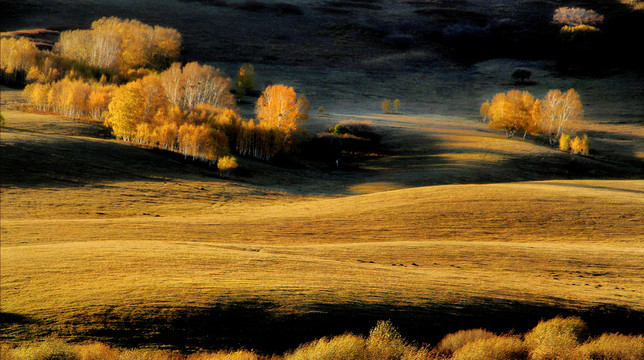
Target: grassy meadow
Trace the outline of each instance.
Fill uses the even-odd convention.
[[[586,158],[563,153],[530,141],[508,140],[474,122],[454,118],[393,115],[364,115],[384,132],[387,154],[335,168],[303,165],[295,169],[256,164],[221,180],[217,171],[166,152],[138,148],[105,138],[101,126],[68,121],[52,115],[24,113],[10,109],[18,102],[18,92],[3,88],[2,171],[1,289],[2,293],[3,341],[14,343],[53,334],[72,341],[97,340],[121,346],[165,346],[186,351],[225,348],[252,348],[264,353],[281,353],[313,339],[351,331],[364,334],[380,320],[390,319],[410,341],[437,343],[448,332],[479,326],[498,332],[527,331],[541,319],[560,315],[580,314],[595,331],[637,332],[644,310],[642,271],[644,267],[643,227],[644,185],[630,164],[640,160],[628,156],[604,161],[600,155]],[[617,174],[632,180],[563,180],[561,167],[570,166],[571,177]],[[605,135],[605,147],[622,129],[642,130],[631,125],[597,125]],[[327,114],[310,122],[314,126],[343,115]],[[545,180],[506,182],[526,177]]]

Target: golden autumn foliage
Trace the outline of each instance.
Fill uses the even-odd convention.
[[[401,101],[399,99],[395,99],[393,102],[393,110],[394,112],[398,112],[400,109],[401,105]]]
[[[590,149],[590,141],[587,135],[585,134],[584,133],[583,137],[576,136],[575,138],[570,141],[570,149],[574,154],[589,155]]]
[[[391,112],[391,102],[389,99],[385,99],[381,104],[382,112],[385,114],[387,114]]]
[[[234,109],[203,103],[187,106],[192,101],[181,101],[186,96],[186,89],[182,84],[182,80],[175,82],[171,74],[179,75],[184,72],[177,65],[173,65],[167,72],[150,75],[122,86],[114,93],[113,100],[110,104],[106,124],[111,127],[118,138],[181,153],[194,159],[199,159],[220,165],[225,172],[233,168],[231,159],[220,162],[218,160],[234,151],[244,156],[254,157],[263,160],[269,160],[278,152],[290,149],[294,138],[292,133],[300,130],[298,125],[283,126],[284,131],[279,129],[278,124],[262,123],[258,125],[252,120],[244,122]],[[215,74],[211,68],[200,67],[206,71]],[[296,125],[302,117],[296,117],[292,119]],[[197,93],[197,89],[187,89],[188,92]],[[172,100],[184,105],[183,109]],[[198,97],[203,100],[208,97]],[[193,68],[200,66],[196,63]]]
[[[70,30],[62,32],[52,51],[40,50],[31,40],[21,37],[1,37],[0,42],[0,75],[6,82],[18,85],[35,82],[43,83],[56,81],[65,77],[75,78],[98,79],[107,75],[114,81],[141,78],[149,73],[140,69],[144,67],[160,69],[169,66],[172,61],[178,57],[181,47],[181,36],[175,29],[147,25],[135,20],[125,20],[113,17],[93,21],[91,29]]]
[[[51,83],[35,83],[27,85],[23,92],[23,98],[29,103],[39,110],[44,111],[52,111],[69,117],[76,118],[88,117],[98,121],[103,120],[114,91],[117,90],[117,86],[112,84],[90,83],[81,80],[65,77],[64,79]]]
[[[113,100],[109,105],[109,111],[105,123],[107,126],[111,127],[116,137],[121,138],[127,141],[133,140],[136,132],[136,128],[139,123],[147,122],[150,120],[145,118],[145,113],[144,109],[147,95],[140,81],[134,81],[120,87],[115,91]]]
[[[183,111],[171,102],[162,83],[160,76],[155,73],[122,86],[114,94],[114,98],[109,107],[106,125],[112,128],[114,135],[127,141],[131,141],[182,153],[186,157],[190,156],[194,159],[201,159],[215,164],[219,157],[229,153],[229,141],[224,132],[238,132],[227,128],[239,126],[240,121],[234,111],[208,104],[200,104],[191,109]]]
[[[481,115],[491,128],[505,130],[507,136],[511,137],[517,132],[522,131],[525,139],[526,134],[541,135],[550,141],[551,145],[555,145],[565,132],[573,133],[577,130],[583,117],[582,105],[577,92],[573,88],[565,92],[558,90],[550,90],[542,100],[533,98],[527,91],[510,90],[506,93],[497,93],[492,100],[482,103],[480,109]]]
[[[567,151],[570,150],[570,146],[571,138],[569,134],[563,133],[562,133],[559,139],[559,149],[563,151]]]
[[[302,131],[301,125],[308,119],[309,104],[304,96],[298,96],[290,87],[278,85],[267,88],[257,104],[257,120],[244,121],[237,113],[231,89],[232,81],[217,69],[194,62],[183,65],[170,62],[178,57],[181,46],[181,35],[174,29],[147,25],[135,20],[104,17],[92,23],[91,29],[66,31],[61,34],[53,52],[39,50],[30,40],[22,38],[1,38],[2,76],[17,84],[29,82],[22,95],[36,110],[55,112],[75,119],[88,118],[101,121],[111,129],[116,137],[127,141],[177,152],[213,163],[232,152],[269,161],[276,153],[293,150]],[[251,64],[243,64],[237,79],[237,88],[250,89],[254,87],[254,70]],[[219,163],[228,171],[236,166],[235,158],[229,157]],[[149,68],[167,68],[160,73]],[[129,81],[120,86],[110,83]]]
[[[2,37],[0,40],[0,69],[7,74],[12,74],[18,71],[27,71],[36,65],[36,59],[39,51],[34,43],[25,38],[8,38]]]
[[[181,36],[176,30],[159,26],[152,26],[142,23],[137,20],[123,19],[112,17],[104,17],[93,22],[90,30],[75,30],[62,32],[58,41],[55,46],[55,51],[66,57],[97,67],[109,69],[123,73],[129,69],[143,67],[161,68],[165,67],[178,57],[181,47]]]
[[[237,162],[235,158],[231,156],[224,156],[219,158],[217,164],[217,168],[221,170],[222,172],[227,173],[231,170],[237,168],[238,166]]]
[[[540,102],[533,97],[528,91],[509,90],[506,94],[502,93],[497,94],[488,105],[485,102],[481,107],[481,112],[485,111],[484,117],[489,119],[488,125],[492,128],[505,130],[507,137],[511,137],[517,132],[524,131],[524,138],[527,133],[536,134],[540,129]]]
[[[259,122],[258,126],[266,130],[275,132],[275,136],[281,137],[284,148],[287,152],[294,147],[298,135],[302,130],[302,126],[308,119],[308,113],[310,109],[310,105],[303,95],[297,95],[293,88],[283,85],[274,85],[266,88],[256,103],[256,115]]]

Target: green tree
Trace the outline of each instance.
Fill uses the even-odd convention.
[[[243,97],[248,91],[254,90],[255,86],[255,79],[256,77],[254,68],[252,64],[244,63],[240,68],[237,76],[235,80],[236,92],[236,96],[239,98]]]

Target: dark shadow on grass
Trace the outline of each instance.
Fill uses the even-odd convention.
[[[5,327],[9,325],[17,325],[32,324],[37,322],[35,320],[27,316],[20,314],[4,312],[0,312],[0,328]]]
[[[636,194],[644,194],[644,191],[637,190],[633,189],[615,188],[615,187],[604,186],[584,184],[562,183],[552,182],[548,184],[559,186],[564,186],[578,188],[586,188],[603,190],[623,192],[631,193]]]
[[[199,161],[194,161],[179,154],[157,149],[146,149],[113,140],[109,141],[80,137],[55,135],[29,131],[11,131],[18,135],[15,139],[4,139],[0,146],[0,155],[2,159],[0,166],[0,182],[2,186],[25,187],[49,186],[54,187],[71,187],[128,180],[155,180],[196,175],[207,177],[217,177],[218,173],[215,167]]]
[[[611,305],[604,305],[574,310],[573,305],[561,299],[561,306],[555,306],[487,298],[476,298],[466,303],[455,304],[430,302],[420,306],[412,306],[385,304],[335,303],[319,304],[295,311],[283,311],[278,304],[260,299],[252,299],[200,308],[167,309],[160,307],[152,307],[139,310],[133,315],[114,312],[110,307],[104,314],[85,319],[79,318],[75,324],[66,324],[73,339],[80,340],[93,339],[124,347],[164,346],[187,352],[202,350],[234,349],[247,348],[266,354],[281,354],[306,342],[326,336],[334,336],[349,332],[366,336],[379,320],[391,320],[407,340],[420,344],[436,344],[446,334],[464,329],[483,328],[499,333],[523,333],[531,329],[540,321],[558,316],[579,316],[587,322],[593,335],[609,332],[640,333],[644,312]],[[40,333],[53,332],[45,326]]]

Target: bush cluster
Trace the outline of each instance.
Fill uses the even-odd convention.
[[[41,342],[16,347],[0,346],[0,357],[4,360],[122,360],[133,359],[166,360],[370,360],[541,360],[549,359],[570,360],[639,360],[644,358],[644,335],[604,334],[596,338],[589,338],[586,324],[578,317],[556,318],[541,322],[525,335],[498,335],[483,329],[466,330],[446,335],[436,348],[413,345],[406,341],[390,321],[379,321],[367,337],[349,333],[333,337],[314,340],[282,355],[262,356],[249,350],[223,351],[185,355],[176,353],[148,350],[116,349],[97,342],[79,345],[70,345],[57,338],[49,338]]]
[[[325,132],[317,134],[311,141],[311,146],[315,149],[318,156],[329,158],[337,159],[344,154],[352,154],[359,155],[376,151],[381,141],[381,135],[372,123],[364,121],[347,120],[339,123],[331,127]]]
[[[558,24],[570,26],[587,25],[600,25],[604,20],[604,16],[592,10],[581,8],[559,7],[561,8],[556,9],[552,21]]]

